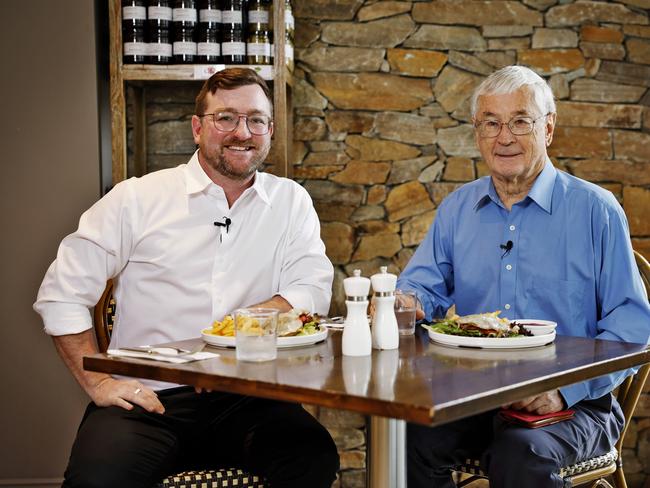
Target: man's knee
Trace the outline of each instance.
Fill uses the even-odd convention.
[[[124,411],[116,407],[98,408],[91,405],[85,415],[72,448],[64,482],[65,488],[78,487],[98,488],[119,486],[123,488],[140,487],[149,488],[157,481],[163,478],[178,455],[178,440],[168,431],[154,428],[147,422],[137,418],[137,413]]]
[[[340,460],[337,447],[331,436],[325,427],[318,423],[313,425],[311,429],[303,433],[305,440],[305,444],[310,446],[300,454],[300,462],[305,464],[313,474],[313,479],[329,480],[330,485],[335,479],[340,466]]]
[[[552,487],[557,486],[558,480],[557,473],[559,468],[557,458],[554,454],[553,448],[541,432],[529,429],[512,427],[506,429],[498,434],[485,454],[484,463],[487,467],[490,479],[500,486],[517,486],[517,480],[526,479],[531,487]]]

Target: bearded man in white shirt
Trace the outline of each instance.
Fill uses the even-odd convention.
[[[264,306],[286,311],[296,307],[325,315],[330,304],[333,269],[321,240],[319,222],[308,193],[294,181],[258,172],[269,151],[273,131],[271,94],[265,82],[251,69],[226,69],[208,79],[198,95],[191,129],[199,148],[187,164],[120,183],[81,217],[78,230],[64,239],[44,279],[34,306],[68,368],[92,400],[82,420],[65,474],[64,487],[151,487],[166,475],[186,469],[228,464],[240,466],[266,478],[273,487],[330,487],[340,463],[335,445],[326,430],[299,405],[218,392],[196,392],[191,387],[118,377],[83,370],[81,357],[97,352],[89,310],[98,300],[108,279],[114,279],[117,308],[110,348],[160,343],[195,337],[199,330],[241,306]]]

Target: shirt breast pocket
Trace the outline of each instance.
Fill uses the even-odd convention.
[[[584,287],[583,282],[575,280],[559,280],[535,275],[530,281],[526,289],[527,302],[521,318],[534,318],[552,320],[558,322],[558,333],[563,334],[568,333],[567,326],[581,324],[586,320],[583,315]]]

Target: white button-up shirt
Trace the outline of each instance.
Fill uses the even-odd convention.
[[[81,216],[78,230],[63,240],[40,288],[34,308],[42,316],[47,334],[58,335],[79,333],[92,327],[90,311],[101,295],[108,278],[114,278],[117,309],[110,348],[151,344],[197,337],[202,329],[239,307],[255,304],[279,294],[295,307],[326,315],[331,297],[333,269],[320,236],[320,225],[308,193],[296,182],[264,173],[256,173],[254,182],[229,209],[223,189],[213,183],[201,168],[196,153],[188,163],[120,183]],[[231,220],[230,228],[214,226],[215,221],[224,222],[226,216]]]

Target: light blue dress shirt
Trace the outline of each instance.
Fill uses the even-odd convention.
[[[548,160],[527,197],[507,210],[501,202],[490,177],[484,177],[465,185],[447,197],[439,206],[434,223],[398,280],[398,288],[418,291],[428,320],[444,316],[451,304],[456,304],[456,314],[461,315],[502,310],[501,315],[511,319],[531,318],[557,321],[557,334],[641,343],[647,343],[650,336],[650,307],[633,257],[626,216],[611,192],[558,170]],[[560,389],[568,407],[584,399],[599,398],[615,388],[630,372],[623,371]],[[512,247],[507,253],[502,247],[512,240]]]

